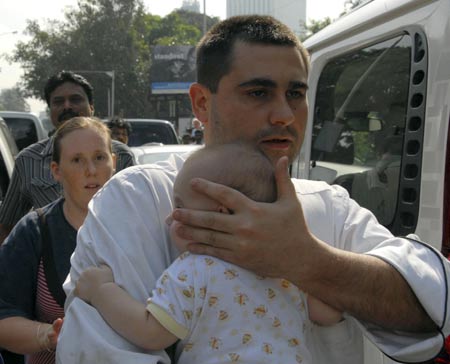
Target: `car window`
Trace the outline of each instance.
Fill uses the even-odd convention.
[[[411,56],[411,37],[405,34],[341,56],[329,62],[324,68],[318,83],[315,100],[310,178],[323,180],[343,186],[359,204],[371,210],[385,227],[392,223],[397,205],[399,177],[402,158],[410,78]]]
[[[19,150],[19,151],[32,144],[38,141],[37,131],[34,122],[30,119],[26,118],[22,118],[2,116],[8,126],[15,141]]]
[[[133,146],[139,146],[149,143],[178,144],[177,138],[173,130],[170,125],[162,124],[154,124],[143,122],[134,122],[130,121],[132,127],[132,131],[129,137],[128,145],[132,147]]]

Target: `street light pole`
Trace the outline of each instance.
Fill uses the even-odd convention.
[[[112,71],[105,72],[107,75],[111,77],[112,84],[111,91],[111,117],[114,116],[115,112],[114,111],[115,93],[115,72],[114,70]]]
[[[203,0],[203,35],[207,34],[206,33],[206,0]]]

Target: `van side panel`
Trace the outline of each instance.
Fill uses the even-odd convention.
[[[444,226],[448,220],[444,220],[444,209],[445,173],[450,103],[450,19],[450,2],[446,0],[435,1],[397,0],[375,0],[337,21],[304,42],[311,54],[311,70],[309,80],[310,91],[308,95],[310,106],[310,112],[305,140],[298,159],[292,165],[293,177],[329,180],[333,181],[333,171],[323,167],[319,176],[311,176],[312,164],[317,163],[310,157],[313,146],[313,128],[317,110],[313,109],[317,102],[317,89],[324,70],[330,62],[349,53],[372,46],[376,48],[377,44],[414,29],[419,29],[425,38],[428,52],[426,75],[427,86],[425,98],[422,104],[426,105],[424,120],[420,120],[423,131],[423,144],[419,146],[422,159],[419,173],[420,193],[418,220],[413,232],[437,248],[441,250]],[[404,143],[403,155],[409,155],[408,143]],[[408,112],[413,116],[415,105],[408,104]],[[400,178],[405,178],[405,169],[402,168]],[[403,199],[400,193],[396,198]]]

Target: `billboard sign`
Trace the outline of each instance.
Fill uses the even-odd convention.
[[[150,72],[151,82],[151,88],[152,94],[179,94],[188,93],[189,87],[196,79],[195,46],[154,46],[152,49],[152,64]]]

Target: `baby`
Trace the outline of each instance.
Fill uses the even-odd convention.
[[[341,321],[341,313],[320,301],[307,295],[287,280],[261,277],[239,267],[212,257],[191,254],[186,251],[187,242],[176,235],[176,222],[168,221],[171,239],[181,254],[162,275],[146,304],[135,300],[115,283],[111,269],[106,266],[91,268],[84,272],[77,283],[76,294],[97,309],[110,326],[129,341],[147,350],[157,350],[167,348],[178,340],[176,352],[176,362],[180,364],[198,362],[202,363],[223,362],[267,363],[279,362],[292,363],[312,363],[311,355],[305,344],[305,337],[312,322],[321,325],[331,325]],[[175,207],[214,211],[229,214],[234,213],[219,203],[191,189],[189,180],[199,177],[234,188],[253,200],[266,203],[274,202],[277,197],[276,185],[273,166],[263,153],[243,143],[235,143],[205,147],[193,153],[186,161],[174,182],[173,195]]]

